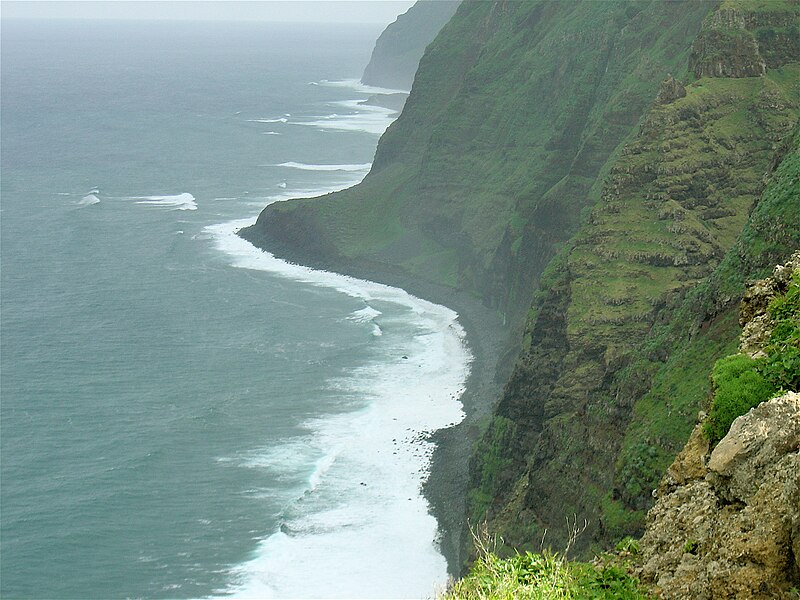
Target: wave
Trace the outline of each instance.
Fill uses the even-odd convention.
[[[410,90],[386,88],[375,86],[371,86],[363,83],[357,79],[347,79],[343,80],[322,80],[316,84],[328,87],[334,87],[351,89],[357,92],[370,95],[379,94],[410,93]]]
[[[312,126],[324,130],[359,131],[378,135],[382,134],[397,117],[397,112],[383,107],[361,104],[362,100],[348,100],[331,103],[349,109],[352,113],[344,114],[334,113],[317,117],[313,117],[305,121],[293,121],[292,125]]]
[[[235,234],[240,227],[252,224],[255,219],[244,219],[207,227],[217,249],[225,253],[235,267],[264,271],[314,286],[331,288],[363,302],[362,307],[345,316],[357,326],[370,325],[378,318],[387,329],[374,348],[376,359],[324,384],[346,397],[356,399],[353,410],[303,423],[309,437],[303,444],[319,452],[313,460],[306,459],[305,492],[285,509],[280,527],[259,543],[252,559],[235,567],[231,573],[236,583],[224,592],[235,598],[326,597],[330,598],[425,597],[447,580],[446,562],[437,547],[437,524],[420,489],[428,473],[433,446],[428,434],[461,421],[463,414],[460,399],[472,359],[455,311],[420,299],[401,289],[289,263],[255,247]],[[293,443],[282,451],[293,462],[298,456]],[[305,565],[314,564],[314,577],[308,577]],[[402,576],[413,571],[415,578]]]
[[[262,132],[263,135],[282,135],[281,133],[273,131],[265,131],[267,132]]]
[[[90,206],[98,204],[101,202],[97,195],[94,193],[90,193],[82,198],[81,200],[77,202],[77,206]]]
[[[291,168],[300,170],[315,171],[345,171],[350,172],[363,171],[367,171],[371,168],[371,163],[355,164],[307,164],[290,161],[277,164],[275,166]]]
[[[247,122],[266,123],[287,123],[289,120],[285,117],[278,117],[280,118],[260,119],[248,119]]]
[[[375,319],[384,313],[381,312],[368,305],[364,308],[356,311],[347,317],[349,320],[360,323],[369,323],[372,327],[372,335],[376,337],[382,336],[383,332],[379,325],[375,321]]]
[[[189,193],[183,193],[175,195],[147,196],[131,197],[138,204],[155,206],[157,207],[170,208],[174,210],[197,210],[198,206],[193,195]]]

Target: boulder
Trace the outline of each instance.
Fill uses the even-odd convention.
[[[800,585],[800,415],[800,394],[789,392],[757,407],[735,420],[729,432],[710,454],[698,425],[689,442],[668,471],[659,489],[658,501],[648,515],[647,529],[641,541],[642,565],[637,573],[644,583],[651,585],[659,597],[667,599],[759,599],[788,597],[789,590]]]

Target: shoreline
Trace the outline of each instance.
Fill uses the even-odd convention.
[[[469,535],[466,520],[466,499],[469,482],[469,463],[473,446],[479,436],[479,424],[491,411],[502,389],[502,384],[496,381],[497,365],[507,345],[510,332],[496,312],[484,306],[479,298],[445,286],[412,277],[398,269],[378,263],[344,260],[339,257],[323,260],[281,243],[265,238],[254,224],[237,232],[239,236],[261,249],[283,260],[308,267],[332,272],[399,288],[419,298],[447,307],[458,314],[458,321],[464,329],[467,344],[473,358],[464,391],[460,398],[465,416],[462,422],[455,426],[435,431],[429,438],[435,445],[430,465],[430,473],[422,488],[422,492],[438,525],[440,551],[446,560],[449,575],[456,577],[462,573],[468,554]]]

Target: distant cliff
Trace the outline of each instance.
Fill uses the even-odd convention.
[[[365,69],[362,78],[363,84],[393,89],[410,90],[421,58],[425,49],[454,14],[461,0],[418,0],[407,12],[401,15],[382,32],[375,45],[370,61]]]

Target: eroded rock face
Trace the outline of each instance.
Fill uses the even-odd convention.
[[[674,79],[672,75],[668,75],[667,79],[662,82],[656,101],[657,104],[669,104],[680,98],[684,98],[687,94],[685,86],[678,80]]]
[[[708,600],[726,598],[744,599],[777,598],[785,596],[790,588],[800,584],[800,431],[800,394],[789,392],[782,396],[764,403],[735,420],[728,434],[711,453],[698,425],[685,448],[668,471],[658,491],[658,501],[649,514],[647,530],[641,541],[643,561],[639,574],[643,582],[653,585],[660,598]]]
[[[740,307],[740,324],[744,328],[740,337],[739,351],[753,358],[758,358],[764,355],[762,348],[768,340],[772,331],[773,323],[767,311],[768,304],[777,296],[785,293],[789,286],[794,272],[800,269],[800,252],[796,252],[785,264],[776,266],[771,277],[749,283],[742,300]]]

